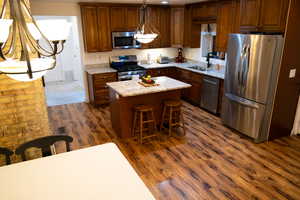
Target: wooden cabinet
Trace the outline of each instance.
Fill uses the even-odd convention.
[[[227,48],[227,44],[228,38],[230,33],[233,33],[234,25],[235,4],[231,1],[225,1],[223,2],[219,2],[218,7],[217,27],[217,31],[216,46],[216,51],[221,52],[226,52]]]
[[[95,106],[109,103],[109,92],[106,83],[109,82],[117,81],[117,74],[115,73],[104,73],[100,74],[87,74],[88,86],[89,90],[89,94],[90,102]]]
[[[222,110],[223,101],[224,93],[224,80],[220,80],[219,95],[218,109],[217,112],[219,114],[221,114]]]
[[[254,31],[257,31],[258,29],[259,22],[260,8],[260,0],[241,0],[241,14],[242,12],[240,24],[242,30]]]
[[[264,31],[269,32],[284,32],[286,23],[287,12],[289,0],[262,0],[261,3],[261,8],[260,25],[263,29]]]
[[[195,21],[203,21],[203,22],[207,21],[216,20],[217,16],[217,4],[215,3],[201,3],[194,5],[192,9],[192,20]]]
[[[177,79],[177,69],[174,67],[167,67],[167,68],[151,69],[147,70],[147,75],[151,75],[152,77],[165,76],[172,78]]]
[[[182,47],[184,44],[184,8],[182,7],[171,8],[171,43],[172,47]]]
[[[240,23],[241,27],[241,31],[246,32],[284,32],[286,21],[287,12],[288,6],[289,1],[285,0],[241,0],[241,19]]]
[[[111,7],[111,30],[114,31],[132,31],[136,30],[137,27],[139,22],[139,7],[130,7],[121,6],[117,7]]]
[[[109,8],[105,7],[87,6],[82,6],[81,9],[82,19],[83,33],[85,45],[85,49],[88,53],[89,52],[110,51],[112,48],[111,44],[110,25],[109,12]]]
[[[171,30],[171,11],[169,7],[165,7],[160,9],[160,38],[161,42],[160,47],[163,48],[170,47],[171,45],[171,40],[170,36]]]
[[[159,33],[158,37],[152,42],[148,44],[144,44],[142,48],[164,48],[169,47],[171,46],[170,31],[171,27],[170,22],[170,8],[168,7],[154,6],[152,6],[148,8],[148,9],[150,21],[151,24]]]
[[[200,104],[201,96],[201,91],[203,75],[193,72],[183,69],[177,69],[178,71],[178,78],[179,80],[189,84],[193,86],[189,88],[183,90],[182,97],[185,100],[193,104],[198,105]]]

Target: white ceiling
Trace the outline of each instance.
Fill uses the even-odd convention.
[[[97,2],[114,3],[141,3],[144,1],[142,0],[32,0],[30,1],[49,2],[68,2],[72,3],[83,2]],[[182,4],[193,3],[197,2],[210,1],[208,0],[168,0],[170,4],[177,4],[175,5]],[[150,4],[160,4],[161,0],[147,0],[146,2]]]

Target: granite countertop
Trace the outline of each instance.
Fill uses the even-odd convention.
[[[94,74],[109,73],[113,73],[118,71],[110,67],[111,66],[107,63],[103,63],[105,64],[99,64],[89,65],[85,65],[85,71],[89,74],[93,75]]]
[[[191,85],[165,76],[163,76],[159,77],[153,78],[159,86],[147,87],[141,86],[138,82],[141,80],[135,80],[123,81],[107,83],[108,87],[112,89],[118,93],[120,95],[124,97],[135,96],[154,93],[163,92],[174,90],[187,88],[191,87]]]
[[[151,64],[139,64],[146,69],[156,69],[168,67],[176,67],[182,69],[188,70],[193,72],[210,76],[215,77],[220,79],[224,79],[225,75],[225,73],[221,71],[214,70],[202,71],[194,69],[188,68],[195,65],[201,65],[200,63],[194,62],[179,63],[171,62],[172,63],[164,64],[155,63]]]

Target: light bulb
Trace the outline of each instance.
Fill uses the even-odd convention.
[[[33,72],[33,77],[34,78],[30,79],[28,73],[27,75],[28,69],[27,63],[26,61],[22,61],[11,59],[5,60],[7,61],[0,62],[0,71],[7,74],[10,78],[20,81],[32,81],[37,79],[40,78],[46,74],[47,70],[51,69],[55,64],[55,59],[51,58],[35,58],[30,60],[32,72]],[[24,73],[22,74],[8,74],[10,73]]]
[[[5,43],[7,40],[9,35],[10,29],[11,23],[12,25],[13,20],[7,19],[0,19],[0,43]]]

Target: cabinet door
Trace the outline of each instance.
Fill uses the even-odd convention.
[[[152,42],[148,45],[150,49],[151,48],[159,48],[161,44],[161,40],[160,23],[160,8],[158,7],[152,7],[150,8],[150,12],[149,19],[150,17],[150,22],[155,28],[159,33],[158,37]]]
[[[262,0],[241,0],[241,14],[242,12],[241,19],[241,31],[258,31],[259,22],[260,10],[260,1]]]
[[[240,25],[241,11],[240,6],[241,8],[240,0],[238,0],[233,3],[235,8],[233,9],[235,9],[234,14],[234,22],[233,33],[240,33]]]
[[[171,8],[171,45],[174,47],[182,47],[184,42],[184,33],[183,35],[184,29],[184,8]]]
[[[286,21],[288,4],[289,0],[262,0],[261,5],[261,10],[260,25],[263,31],[266,32],[284,32]]]
[[[96,52],[100,51],[99,42],[98,24],[97,11],[97,7],[91,7],[85,6],[81,8],[82,19],[83,33],[85,45],[85,50],[88,52]]]
[[[234,23],[234,19],[233,15],[234,11],[233,3],[230,1],[228,2],[220,2],[219,5],[218,11],[217,26],[217,30],[216,47],[216,51],[221,52],[226,52],[227,48],[227,44],[228,38],[230,33],[232,33]]]
[[[126,18],[127,22],[127,30],[130,31],[134,31],[136,30],[139,23],[139,8],[137,7],[128,7],[127,9],[127,13],[125,14],[127,14]]]
[[[110,24],[110,17],[109,13],[110,11],[108,7],[98,7],[97,9],[98,23],[99,41],[99,45],[100,51],[111,51],[112,49],[111,35]]]
[[[126,31],[127,27],[126,12],[126,7],[112,7],[111,10],[111,27],[112,31]]]
[[[170,47],[171,45],[170,32],[171,34],[170,15],[170,8],[161,8],[160,11],[160,33],[161,43],[160,47],[163,48]]]
[[[192,10],[190,6],[188,6],[185,8],[184,17],[184,47],[191,47],[191,41],[192,33],[191,35],[192,19]]]

